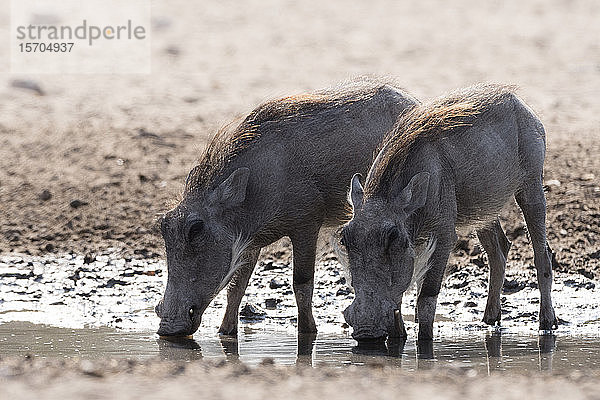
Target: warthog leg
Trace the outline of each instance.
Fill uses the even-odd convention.
[[[229,285],[227,295],[227,305],[224,317],[218,333],[225,335],[237,336],[238,326],[238,317],[239,307],[258,259],[260,253],[260,249],[248,249],[243,256],[245,259],[245,265],[238,270],[232,279],[232,284]]]
[[[312,300],[314,285],[314,279],[315,257],[318,234],[318,228],[306,232],[302,232],[290,236],[293,247],[293,287],[298,310],[298,333],[313,333],[317,331],[315,321],[312,312]]]
[[[558,327],[558,322],[552,305],[551,294],[552,280],[551,257],[552,255],[547,244],[545,220],[546,216],[546,203],[542,185],[542,177],[526,184],[515,196],[517,202],[523,213],[527,227],[534,252],[534,262],[537,273],[538,284],[540,292],[540,308],[539,323],[540,330],[546,331],[554,329]]]
[[[477,231],[477,235],[482,246],[487,254],[488,262],[490,270],[489,274],[488,297],[483,320],[487,324],[492,326],[496,324],[500,325],[501,319],[501,305],[500,298],[505,276],[505,270],[507,257],[511,244],[506,237],[498,218],[496,218],[492,225]]]
[[[392,332],[388,332],[388,336],[392,338],[398,337],[399,338],[406,338],[407,334],[402,315],[402,294],[397,303],[397,308],[394,312],[394,320],[395,328]]]
[[[418,337],[419,340],[429,340],[433,338],[433,323],[434,323],[437,299],[443,279],[444,273],[450,253],[455,244],[457,236],[453,227],[439,227],[436,239],[437,244],[429,262],[431,266],[427,272],[419,289],[417,300],[417,310],[416,317],[419,326]]]

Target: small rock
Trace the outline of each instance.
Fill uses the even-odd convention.
[[[600,259],[600,250],[596,251],[592,253],[589,253],[588,256],[593,259]]]
[[[89,253],[85,255],[83,260],[84,264],[90,264],[96,260],[96,256],[93,254]]]
[[[246,303],[244,307],[242,308],[240,312],[240,316],[246,319],[254,320],[255,319],[263,319],[266,315],[265,311],[264,311],[258,307],[250,303]]]
[[[336,293],[336,296],[345,296],[350,294],[351,292],[351,290],[347,287],[342,287],[338,289]]]
[[[93,362],[92,362],[88,360],[83,360],[80,365],[81,371],[84,374],[92,377],[99,378],[103,377],[103,373],[97,368],[94,366]]]
[[[516,280],[505,280],[503,286],[503,293],[510,294],[515,293],[525,288],[525,284]]]
[[[15,88],[30,90],[34,92],[38,95],[43,96],[45,95],[45,93],[37,82],[30,80],[26,80],[16,79],[11,82],[11,86]]]
[[[452,284],[449,284],[448,287],[455,289],[460,289],[465,287],[468,285],[468,281],[466,280],[460,280]]]
[[[165,49],[165,53],[172,56],[178,56],[180,53],[180,49],[176,46],[169,46]]]
[[[87,202],[79,200],[80,199],[74,199],[76,200],[72,200],[69,204],[72,208],[76,209],[82,206],[84,206],[88,204]]]
[[[39,195],[39,199],[43,201],[47,201],[51,199],[52,197],[52,195],[50,191],[46,189],[44,189]]]
[[[265,307],[268,309],[276,309],[277,305],[277,299],[271,298],[267,298],[265,301]]]
[[[287,286],[287,283],[282,280],[277,278],[273,278],[270,282],[269,284],[269,288],[272,289],[278,289]]]
[[[476,307],[477,305],[477,303],[470,301],[466,302],[464,304],[465,307]]]
[[[99,287],[112,288],[117,285],[127,285],[127,282],[125,281],[112,278],[111,278],[103,285]]]
[[[285,266],[284,264],[276,263],[275,263],[271,260],[267,260],[262,263],[263,271],[267,271],[279,269],[283,269]]]
[[[591,271],[587,270],[583,268],[580,268],[576,271],[580,274],[589,279],[594,279],[594,273]]]
[[[172,24],[171,20],[165,17],[153,17],[152,21],[152,25],[153,29],[158,30],[156,31],[163,30],[169,28]]]
[[[565,286],[566,286],[578,289],[583,288],[589,290],[594,289],[596,285],[592,282],[579,282],[575,280],[571,279],[568,279],[564,281]]]
[[[275,360],[271,357],[266,357],[261,360],[260,364],[264,366],[270,365],[274,365],[275,364]]]
[[[149,131],[144,128],[138,128],[137,133],[138,131],[138,133],[137,137],[142,138],[161,139],[161,137],[157,134]]]
[[[595,179],[595,175],[592,173],[589,173],[581,175],[580,180],[585,181],[591,181]]]
[[[555,190],[561,186],[561,182],[560,181],[555,179],[551,179],[551,180],[546,181],[545,186],[548,191],[551,192]]]

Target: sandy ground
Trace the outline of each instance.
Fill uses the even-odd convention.
[[[598,247],[599,162],[599,118],[597,113],[600,89],[599,6],[595,1],[453,2],[452,7],[430,0],[415,4],[374,0],[370,3],[262,1],[246,2],[242,8],[234,1],[208,2],[194,6],[180,0],[154,4],[152,75],[26,76],[2,74],[0,113],[0,251],[4,253],[87,252],[112,246],[126,252],[151,255],[163,253],[160,239],[153,229],[153,221],[179,193],[186,175],[207,139],[218,127],[247,112],[266,99],[324,86],[361,74],[391,75],[418,98],[427,99],[458,87],[486,80],[519,84],[522,97],[538,112],[548,131],[547,180],[558,179],[562,185],[548,196],[550,240],[569,264],[586,264]],[[30,79],[40,86],[45,95],[11,86],[13,79]],[[0,34],[7,34],[9,15],[2,9]],[[75,199],[88,204],[75,208],[70,205]],[[1,43],[0,54],[7,54],[6,43]]]
[[[0,41],[0,177],[0,255],[15,253],[48,256],[69,253],[79,257],[107,252],[156,261],[163,253],[161,240],[154,228],[154,220],[178,196],[186,175],[209,137],[218,127],[247,112],[266,99],[321,87],[361,74],[391,75],[416,97],[425,100],[452,89],[483,81],[519,84],[520,94],[539,114],[546,127],[548,139],[546,171],[549,240],[556,253],[556,269],[579,279],[597,280],[600,270],[600,121],[598,111],[600,104],[600,4],[594,0],[510,1],[499,2],[455,1],[388,2],[381,0],[351,3],[340,1],[228,1],[193,3],[178,0],[154,3],[152,75],[8,75],[8,41]],[[13,361],[0,361],[0,397],[29,397],[30,390],[43,397],[82,397],[82,393],[130,398],[173,393],[181,397],[203,395],[216,398],[231,398],[243,387],[246,397],[283,397],[292,392],[306,398],[351,396],[359,391],[378,399],[405,394],[409,397],[518,397],[591,397],[599,381],[597,377],[510,377],[515,386],[508,387],[500,376],[482,380],[442,371],[415,376],[370,369],[351,371],[307,371],[262,369],[248,374],[236,372],[239,367],[211,368],[205,364],[188,366],[179,376],[169,376],[173,365],[161,365],[155,375],[144,373],[145,365],[129,375],[121,363],[103,378],[91,378],[76,367],[36,364],[21,374],[6,372]],[[502,217],[513,245],[508,266],[524,276],[531,276],[532,256],[521,219],[515,207],[508,207]],[[474,238],[468,238],[458,250],[449,274],[478,260]],[[0,37],[8,37],[9,17],[7,6],[0,8]],[[13,86],[16,78],[37,83],[43,94]]]
[[[8,359],[0,361],[0,396],[7,399],[53,398],[68,399],[92,398],[97,399],[159,399],[166,398],[189,399],[225,399],[242,397],[246,399],[345,399],[352,398],[393,399],[401,398],[412,399],[521,399],[525,396],[529,399],[596,399],[600,390],[599,375],[587,372],[576,372],[569,375],[538,375],[534,374],[478,376],[473,370],[456,368],[443,370],[421,371],[417,374],[402,372],[376,363],[361,368],[349,367],[344,369],[295,367],[278,367],[265,360],[261,366],[251,369],[242,364],[184,363],[168,363],[156,361],[143,362],[108,360],[101,361]]]

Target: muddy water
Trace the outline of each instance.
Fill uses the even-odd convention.
[[[37,357],[79,357],[90,358],[119,357],[193,360],[201,358],[243,362],[253,365],[269,357],[279,364],[297,364],[341,366],[356,364],[381,364],[409,370],[440,367],[473,369],[478,372],[543,370],[566,371],[585,369],[600,369],[600,292],[592,278],[581,275],[557,273],[552,293],[557,313],[562,322],[556,336],[537,336],[537,315],[539,294],[529,269],[522,269],[509,273],[502,298],[503,326],[508,328],[502,334],[494,333],[481,322],[486,299],[488,272],[473,263],[449,274],[440,295],[436,327],[437,337],[434,342],[417,344],[414,340],[414,293],[408,293],[403,304],[403,312],[409,335],[409,341],[371,348],[357,347],[340,312],[351,303],[353,295],[345,280],[335,259],[327,258],[317,267],[314,309],[320,334],[317,338],[296,337],[296,309],[290,283],[291,266],[277,259],[266,259],[258,265],[242,305],[249,303],[258,307],[260,314],[240,322],[240,339],[220,339],[216,334],[226,304],[225,293],[220,293],[203,316],[202,324],[194,339],[174,343],[159,339],[154,333],[159,323],[153,309],[164,289],[166,275],[164,261],[151,259],[130,260],[108,253],[89,259],[74,254],[57,257],[0,256],[0,355],[16,355],[31,354]],[[283,283],[272,289],[269,284],[274,278]]]
[[[73,328],[106,326],[123,330],[150,331],[157,329],[159,320],[154,313],[154,305],[160,300],[166,281],[166,268],[162,260],[150,259],[125,259],[109,253],[87,259],[80,255],[72,255],[37,257],[25,256],[0,256],[0,323],[19,321]],[[242,303],[250,303],[262,309],[261,314],[241,324],[255,329],[282,330],[292,334],[296,331],[296,307],[291,285],[291,265],[275,258],[265,258],[257,267]],[[437,326],[450,336],[465,329],[487,329],[481,321],[486,302],[487,288],[487,270],[474,264],[468,264],[449,274],[440,293],[438,308],[438,321],[447,321]],[[593,334],[600,331],[600,290],[594,280],[579,274],[556,273],[552,295],[557,313],[563,322],[560,330],[570,334]],[[351,303],[353,295],[334,256],[321,261],[317,267],[314,300],[314,312],[320,332],[345,335],[349,333],[341,311]],[[502,299],[503,326],[526,333],[536,333],[539,295],[531,269],[514,268],[508,272]],[[211,304],[202,319],[200,334],[213,334],[217,332],[224,312],[226,301],[224,290]],[[403,307],[407,328],[413,329],[415,299],[414,290],[405,296]],[[270,288],[272,279],[279,282],[276,289]]]
[[[72,329],[58,328],[24,322],[11,322],[0,325],[0,351],[3,356],[31,354],[36,357],[78,357],[85,358],[122,357],[142,359],[157,358],[172,360],[187,360],[210,359],[231,362],[242,361],[250,365],[255,365],[269,359],[280,365],[304,364],[315,367],[324,366],[344,367],[350,365],[379,365],[408,370],[435,368],[454,368],[474,370],[478,373],[487,374],[497,371],[548,371],[563,372],[600,369],[600,336],[555,335],[535,336],[495,332],[476,332],[469,335],[441,337],[432,342],[417,343],[413,340],[369,346],[357,346],[355,341],[345,335],[326,334],[315,337],[298,337],[282,332],[268,332],[261,330],[245,329],[238,339],[196,335],[193,339],[171,342],[160,339],[153,333],[125,332],[107,328],[93,329]]]

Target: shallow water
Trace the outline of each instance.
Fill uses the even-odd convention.
[[[321,366],[376,365],[412,370],[438,367],[468,369],[484,374],[500,371],[520,372],[525,371],[558,371],[563,372],[600,369],[600,336],[553,335],[535,336],[496,332],[472,332],[468,335],[439,337],[432,342],[418,343],[410,339],[404,343],[400,342],[360,347],[349,336],[325,334],[316,337],[304,336],[299,339],[295,336],[284,332],[244,329],[238,339],[196,335],[193,339],[170,342],[158,338],[155,334],[117,331],[108,328],[92,329],[66,329],[21,322],[10,322],[0,325],[0,353],[4,356],[31,354],[36,357],[80,357],[84,358],[123,357],[143,359],[154,358],[173,360],[186,360],[209,359],[231,362],[242,361],[250,365],[256,365],[268,358],[281,365],[305,364],[315,367]]]
[[[37,357],[68,357],[101,358],[107,357],[156,358],[180,360],[211,359],[244,362],[254,366],[268,357],[278,364],[307,364],[315,367],[375,364],[410,370],[439,367],[467,369],[486,374],[495,371],[535,371],[540,370],[569,371],[600,368],[600,305],[597,300],[600,287],[586,277],[557,273],[552,293],[557,314],[563,321],[555,336],[537,336],[538,289],[525,276],[514,275],[502,297],[503,327],[507,328],[500,333],[493,331],[481,322],[486,299],[486,274],[469,265],[449,276],[440,295],[434,342],[417,344],[414,339],[414,293],[407,293],[403,307],[409,341],[370,348],[357,347],[340,311],[351,303],[353,297],[334,260],[325,261],[317,268],[314,310],[320,333],[316,338],[296,336],[296,309],[290,283],[291,267],[273,260],[259,264],[243,302],[265,308],[263,317],[240,321],[239,339],[221,339],[216,335],[226,303],[224,290],[213,302],[202,318],[203,323],[194,339],[174,343],[159,339],[154,333],[159,321],[152,309],[163,293],[165,283],[164,262],[157,260],[127,260],[108,254],[86,261],[82,256],[46,257],[0,257],[0,356],[31,354]],[[269,281],[276,278],[285,281],[284,287],[270,289]],[[276,307],[266,307],[267,300],[275,300]]]

